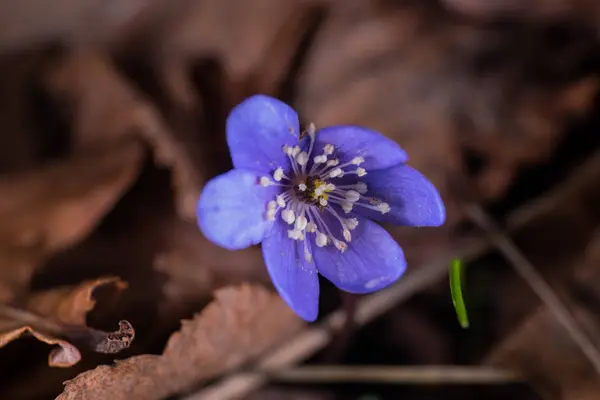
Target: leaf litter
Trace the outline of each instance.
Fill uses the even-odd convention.
[[[83,396],[87,399],[129,399],[133,398],[159,399],[185,391],[228,370],[240,367],[265,351],[289,338],[299,330],[304,324],[285,304],[277,295],[259,286],[242,285],[238,287],[230,287],[219,290],[215,293],[215,300],[191,320],[182,321],[182,329],[171,336],[161,356],[144,355],[118,361],[114,366],[101,366],[80,375],[66,383],[65,391],[58,399],[77,399]]]
[[[0,347],[4,347],[10,342],[28,334],[45,343],[54,346],[49,355],[48,364],[53,367],[70,367],[79,362],[81,358],[79,347],[102,353],[113,354],[129,347],[135,336],[134,330],[130,323],[124,320],[119,322],[119,329],[114,332],[105,332],[91,328],[86,325],[86,314],[95,307],[94,290],[103,287],[113,287],[118,293],[127,287],[126,283],[114,277],[108,277],[82,283],[75,287],[64,287],[31,294],[23,306],[12,306],[4,305],[0,306]]]
[[[451,222],[444,230],[410,233],[398,228],[392,232],[405,248],[412,269],[438,254],[450,254],[456,246],[464,199],[505,205],[524,167],[544,166],[562,151],[571,122],[592,115],[598,83],[593,67],[597,53],[595,4],[557,0],[542,7],[530,0],[515,10],[513,1],[494,0],[481,12],[471,12],[483,2],[472,0],[416,1],[296,1],[283,4],[277,0],[169,2],[154,0],[132,2],[129,6],[86,0],[73,6],[59,0],[44,14],[35,0],[29,0],[0,14],[6,22],[0,36],[0,112],[1,140],[0,211],[0,301],[22,318],[7,321],[7,332],[24,333],[23,319],[32,318],[31,333],[59,347],[50,356],[58,365],[72,363],[98,343],[124,343],[133,337],[126,324],[114,335],[85,326],[86,311],[77,307],[78,323],[59,321],[57,314],[80,302],[71,295],[107,273],[125,276],[131,287],[122,295],[127,304],[104,322],[131,318],[137,329],[133,356],[110,366],[98,366],[99,360],[84,356],[69,376],[90,369],[69,381],[61,398],[136,397],[157,398],[188,391],[257,357],[262,351],[301,329],[275,294],[243,282],[269,282],[257,248],[233,254],[214,247],[196,231],[193,220],[195,201],[204,181],[228,167],[223,120],[233,104],[256,91],[277,95],[300,109],[302,118],[321,126],[333,123],[357,123],[381,130],[408,150],[412,162],[443,190]],[[371,343],[384,343],[384,354],[398,364],[418,360],[456,361],[451,343],[465,344],[439,321],[439,309],[448,303],[447,285],[423,288],[420,300],[386,312],[380,322],[388,331],[368,330],[340,335],[341,352],[381,354]],[[27,372],[13,375],[3,388],[27,387],[32,398],[57,395],[58,377],[6,353],[5,365],[22,365]],[[472,353],[484,353],[515,335],[517,353],[533,343],[514,319],[498,315],[496,335],[475,338],[458,361],[478,361]],[[548,242],[528,240],[528,236],[562,231],[561,224],[537,226],[537,222],[517,235],[528,256],[539,255],[536,267],[546,268],[535,247],[548,247]],[[540,319],[530,296],[506,295],[493,303],[507,316],[517,307],[526,319]],[[508,283],[489,285],[470,279],[472,332],[481,333],[476,287],[517,288]],[[596,223],[583,217],[554,248],[585,239]],[[570,400],[578,381],[584,393],[593,383],[558,368],[541,373],[561,374]],[[552,347],[569,339],[551,337],[530,352],[560,359],[561,353]],[[212,290],[222,288],[213,302],[171,337],[161,356],[156,355],[180,321],[203,309]],[[573,217],[576,194],[556,213],[541,219],[563,223]],[[565,271],[572,269],[581,244],[563,252]],[[330,311],[340,305],[338,294],[324,289],[324,306]],[[500,364],[527,372],[520,358],[509,354]],[[522,15],[507,25],[493,22],[498,16]],[[549,330],[555,326],[549,313],[542,318]],[[64,327],[73,324],[85,335],[78,336]],[[582,138],[593,130],[588,126],[577,131]],[[551,379],[541,379],[540,389],[548,389]],[[395,395],[411,399],[409,392]],[[40,383],[45,375],[52,384]],[[472,156],[480,162],[473,168]]]

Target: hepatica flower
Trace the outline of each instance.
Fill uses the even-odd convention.
[[[389,286],[405,272],[406,263],[402,249],[377,222],[408,226],[439,226],[445,221],[445,210],[437,190],[422,174],[405,164],[408,157],[398,144],[377,132],[357,126],[331,126],[316,131],[312,123],[305,132],[300,131],[298,115],[292,108],[279,100],[262,95],[257,95],[247,99],[233,109],[227,120],[227,138],[234,169],[211,180],[205,187],[198,202],[197,213],[200,229],[209,240],[229,250],[242,249],[262,242],[262,250],[269,274],[280,295],[297,314],[309,322],[317,318],[319,292],[318,273],[342,290],[353,293],[370,293]]]

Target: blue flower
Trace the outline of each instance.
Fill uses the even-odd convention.
[[[207,238],[216,244],[231,250],[242,249],[262,242],[262,250],[269,274],[280,295],[297,314],[308,321],[314,321],[318,315],[319,273],[342,290],[353,293],[371,293],[393,284],[405,271],[406,263],[402,249],[377,222],[409,226],[440,226],[445,220],[444,205],[435,187],[419,172],[406,165],[407,155],[395,142],[374,131],[356,126],[333,126],[316,131],[312,124],[301,134],[297,113],[285,103],[265,95],[256,95],[247,99],[233,109],[227,120],[227,138],[234,169],[207,182],[197,205],[198,226]]]

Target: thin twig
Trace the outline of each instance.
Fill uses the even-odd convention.
[[[504,384],[524,381],[524,377],[512,372],[492,367],[444,366],[348,366],[327,365],[329,366],[306,366],[287,370],[259,371],[268,375],[269,379],[273,381],[289,383],[348,383],[408,384],[415,385],[452,384]]]
[[[471,205],[465,209],[472,221],[488,234],[492,242],[512,264],[516,271],[528,284],[536,294],[545,304],[563,326],[600,376],[600,353],[588,336],[580,327],[573,315],[551,287],[537,270],[524,256],[510,238],[501,231],[485,211],[479,205]]]

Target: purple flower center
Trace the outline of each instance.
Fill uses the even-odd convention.
[[[352,239],[351,231],[358,226],[358,219],[352,216],[352,212],[355,207],[361,207],[387,214],[391,209],[389,205],[378,198],[367,196],[368,190],[367,184],[359,179],[367,174],[366,169],[359,167],[364,161],[363,157],[357,156],[342,164],[336,154],[336,147],[331,144],[324,145],[321,154],[313,154],[316,137],[315,125],[310,124],[306,134],[311,138],[306,152],[298,145],[292,147],[285,145],[281,150],[288,156],[291,167],[286,169],[282,166],[278,166],[271,176],[262,176],[259,183],[263,186],[281,186],[281,192],[276,195],[274,199],[268,202],[265,218],[270,221],[275,221],[278,216],[289,226],[288,237],[293,240],[304,241],[304,256],[307,261],[312,262],[312,255],[305,240],[308,234],[313,234],[315,243],[319,248],[332,244],[341,252],[346,251]],[[334,232],[342,232],[338,238]]]

